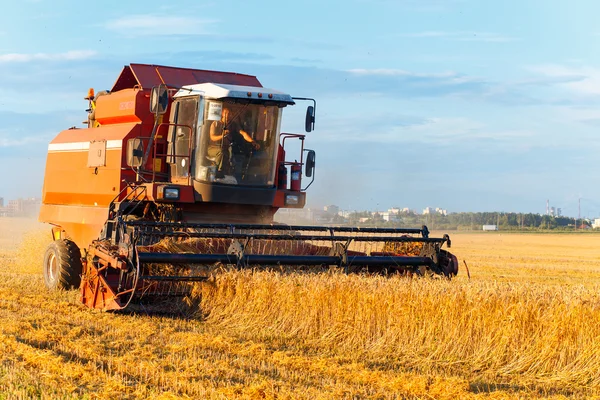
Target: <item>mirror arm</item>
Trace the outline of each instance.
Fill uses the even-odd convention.
[[[143,168],[144,168],[147,162],[154,140],[159,124],[159,120],[156,117],[155,122],[151,135],[143,158],[140,167],[138,167],[138,171]]]
[[[308,185],[302,189],[301,190],[301,191],[305,191],[311,186],[315,179],[315,169],[316,171],[314,160],[314,150],[308,149],[304,149],[304,151],[309,153],[309,156],[307,156],[307,161],[312,157],[309,157],[311,153],[312,153],[313,157],[312,158],[312,167],[311,176],[312,178]]]
[[[305,188],[301,189],[301,191],[305,191],[311,186],[315,179],[315,171],[313,168],[312,179],[309,183]]]

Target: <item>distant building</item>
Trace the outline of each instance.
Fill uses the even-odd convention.
[[[314,209],[310,208],[300,209],[285,209],[281,208],[275,215],[275,221],[291,224],[307,225],[308,224],[328,224],[333,222],[333,218],[338,214],[333,214],[321,209]]]
[[[550,205],[548,203],[547,206],[546,215],[555,216],[553,217],[558,217],[562,216],[562,210],[563,209],[552,206],[548,206]]]
[[[389,212],[384,212],[380,213],[381,216],[384,221],[389,222],[396,222],[400,221],[400,217],[399,217],[398,213],[392,213],[388,211]]]
[[[596,218],[592,223],[592,228],[596,229],[600,228],[600,218]]]
[[[19,213],[22,207],[22,200],[20,199],[16,200],[9,200],[7,205],[7,209],[12,213]]]
[[[484,230],[482,231],[496,231],[498,230],[498,226],[496,225],[483,225],[482,229]]]
[[[15,200],[9,200],[7,205],[1,208],[3,216],[28,217],[36,216],[39,212],[41,204],[41,199],[37,198],[26,198],[24,199],[20,198]]]
[[[12,213],[8,208],[4,206],[4,199],[2,198],[0,198],[0,217],[8,217],[12,216]]]
[[[447,210],[436,207],[435,210],[433,209],[434,208],[428,207],[423,210],[423,215],[431,214],[436,213],[446,216],[447,214]]]
[[[411,209],[407,207],[401,208],[397,207],[393,207],[389,209],[388,208],[388,213],[393,214],[398,214],[407,213],[405,214],[411,213],[411,212],[416,214],[416,211],[410,210]]]
[[[338,214],[331,214],[330,212],[323,210],[311,210],[312,217],[312,221],[315,223],[320,224],[324,224],[331,223],[333,218],[333,217]]]
[[[334,205],[329,205],[324,207],[324,211],[331,214],[335,215],[339,213],[340,210],[338,206]]]
[[[340,210],[338,213],[338,215],[342,217],[347,218],[351,215],[350,214],[354,213],[357,211],[345,210]]]

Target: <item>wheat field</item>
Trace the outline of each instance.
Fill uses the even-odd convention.
[[[343,399],[600,398],[600,234],[544,234],[462,233],[453,235],[453,252],[469,265],[470,280],[461,261],[460,276],[453,280],[370,277],[336,273],[283,275],[273,272],[224,272],[202,285],[200,307],[191,317],[148,315],[141,313],[103,313],[80,307],[77,292],[46,292],[41,275],[41,257],[50,238],[49,229],[31,221],[0,218],[0,398],[78,398]]]

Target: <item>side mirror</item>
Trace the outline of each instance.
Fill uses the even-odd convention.
[[[314,107],[312,106],[308,106],[307,108],[305,120],[305,131],[307,132],[311,132],[314,128],[315,118],[314,111]]]
[[[313,150],[308,150],[308,151],[305,164],[305,176],[310,178],[313,174],[315,167],[315,151]]]
[[[150,99],[150,111],[155,114],[160,115],[164,114],[169,104],[169,99],[167,87],[164,85],[160,85],[152,88]]]
[[[141,166],[144,155],[142,140],[138,138],[133,138],[128,140],[127,147],[127,165],[131,167],[137,167]]]

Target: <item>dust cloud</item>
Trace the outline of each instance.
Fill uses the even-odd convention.
[[[34,218],[17,218],[7,217],[5,218],[0,218],[0,250],[6,251],[15,250],[18,248],[22,241],[25,234],[31,232],[39,231],[45,228],[48,230],[48,236],[50,239],[50,230],[49,225],[41,223]]]
[[[42,270],[43,255],[47,246],[51,241],[50,229],[48,225],[39,222],[33,218],[0,218],[0,268],[11,270],[13,272],[36,273],[41,274]]]

